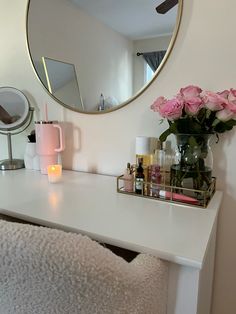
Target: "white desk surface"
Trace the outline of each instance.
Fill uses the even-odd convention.
[[[116,192],[116,177],[71,171],[63,171],[63,181],[54,185],[49,183],[46,175],[41,175],[39,171],[27,170],[23,169],[11,171],[0,172],[0,213],[48,226],[60,228],[68,231],[79,232],[87,235],[96,240],[139,252],[149,253],[170,261],[187,266],[192,266],[198,268],[202,267],[209,239],[215,222],[222,197],[222,192],[217,191],[206,209],[174,204],[122,194]]]

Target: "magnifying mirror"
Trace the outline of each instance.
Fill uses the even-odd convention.
[[[11,136],[17,134],[24,131],[28,127],[32,120],[33,112],[34,109],[30,107],[28,100],[24,94],[19,90],[12,87],[1,87],[0,90],[0,134],[7,135],[8,145],[8,159],[0,161],[0,170],[10,170],[19,169],[24,167],[24,161],[20,159],[13,159],[12,155],[12,151]],[[19,130],[18,129],[24,126],[24,128]]]

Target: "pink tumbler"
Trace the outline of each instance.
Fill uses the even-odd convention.
[[[40,162],[40,169],[42,174],[47,174],[47,168],[49,165],[53,165],[58,163],[58,153],[63,151],[65,149],[64,136],[61,126],[55,121],[35,121],[36,144],[36,151],[39,156]]]

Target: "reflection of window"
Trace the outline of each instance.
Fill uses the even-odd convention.
[[[152,78],[153,74],[158,68],[162,61],[164,57],[166,52],[165,50],[162,50],[160,51],[146,52],[138,55],[141,55],[148,65],[149,66],[145,67],[145,75],[146,83]]]
[[[144,79],[145,77],[144,82],[144,84],[148,83],[152,78],[154,73],[150,66],[145,62],[145,74]]]

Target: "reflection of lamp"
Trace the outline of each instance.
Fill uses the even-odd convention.
[[[8,145],[8,159],[4,160],[0,162],[0,170],[10,170],[19,169],[24,167],[24,161],[20,159],[13,159],[12,154],[12,150],[11,135],[19,134],[27,128],[31,124],[34,109],[30,107],[29,103],[25,95],[20,91],[14,88],[10,87],[2,87],[0,90],[0,130],[1,130],[0,134],[7,135]],[[14,132],[10,132],[18,129],[24,126],[27,122],[27,124],[24,128],[19,131]]]

